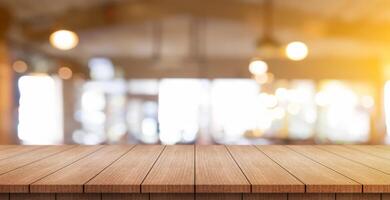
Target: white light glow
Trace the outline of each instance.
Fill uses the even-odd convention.
[[[306,58],[308,54],[308,48],[305,43],[297,41],[296,41],[288,44],[286,48],[286,55],[289,59],[297,61],[302,60]]]
[[[90,58],[88,65],[90,69],[90,74],[92,79],[97,80],[109,80],[114,78],[115,74],[114,66],[110,59],[104,58],[92,58],[91,60]]]
[[[60,144],[63,140],[62,105],[60,83],[51,77],[42,75],[36,76],[24,76],[19,79],[18,84],[20,95],[18,134],[19,139],[21,140],[23,144]]]
[[[50,35],[50,42],[52,46],[58,49],[63,50],[69,50],[77,46],[79,39],[76,33],[68,30],[58,30]]]
[[[268,69],[268,67],[267,63],[261,60],[253,60],[249,65],[249,69],[250,73],[252,73],[254,75],[261,75],[266,73]]]

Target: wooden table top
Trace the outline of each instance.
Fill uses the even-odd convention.
[[[55,146],[17,146],[8,145],[0,147],[0,193],[7,193],[306,193],[390,193],[390,147],[384,146],[357,146],[353,145],[339,146],[243,146],[216,145],[208,146],[186,145],[163,146],[157,145],[128,145],[84,146],[71,145]]]

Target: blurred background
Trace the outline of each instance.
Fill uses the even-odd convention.
[[[385,126],[390,124],[390,74],[390,0],[373,0],[368,3],[364,0],[92,0],[87,1],[73,0],[59,1],[45,0],[0,0],[0,144],[106,144],[129,143],[164,144],[297,144],[348,143],[381,144],[390,142]]]

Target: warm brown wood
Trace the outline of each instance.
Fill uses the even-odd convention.
[[[356,192],[362,192],[362,186],[358,183],[328,168],[288,148],[284,146],[256,146],[273,160],[279,164],[285,169],[295,176],[301,181],[306,184],[306,192],[333,193],[339,193],[343,192],[347,193]]]
[[[21,194],[10,194],[10,200],[55,200],[55,194],[28,194],[25,193]]]
[[[242,200],[242,195],[244,194],[237,194],[221,193],[217,194],[213,193],[207,193],[202,194],[196,194],[196,200]]]
[[[344,147],[344,146],[331,145],[327,145],[325,146],[319,146],[317,147],[327,151],[328,151],[343,157],[359,163],[381,171],[385,173],[390,174],[390,160],[382,158],[377,157],[370,154],[353,149]]]
[[[381,200],[381,195],[379,194],[336,194],[336,199],[339,200]]]
[[[381,196],[381,200],[390,200],[390,194],[382,194]]]
[[[74,193],[72,194],[68,193],[64,193],[62,194],[56,194],[56,200],[101,200],[101,194],[80,194]]]
[[[126,154],[120,159],[97,176],[88,182],[85,186],[85,192],[96,192],[111,193],[115,192],[122,193],[141,193],[141,184],[144,179],[159,156],[163,150],[165,146],[153,145],[139,145]]]
[[[208,146],[195,146],[196,150],[195,161],[196,170],[195,171],[195,175],[196,193],[212,193],[210,192],[218,193],[216,192],[225,193],[246,193],[250,192],[250,185],[246,178],[231,156],[227,150],[225,146],[219,145],[212,145]]]
[[[363,152],[370,154],[374,156],[380,157],[386,159],[390,159],[390,149],[386,148],[381,148],[381,146],[373,145],[347,145],[344,147],[355,149],[360,151]]]
[[[29,192],[29,185],[34,182],[64,167],[80,159],[89,154],[94,152],[103,146],[79,146],[66,151],[62,152],[46,158],[35,162],[31,164],[24,166],[7,173],[0,176],[0,192]],[[35,188],[31,188],[31,192],[36,192],[40,190],[34,191]]]
[[[127,194],[121,193],[123,194],[115,193],[104,193],[106,194],[102,194],[102,200],[149,200],[149,194]]]
[[[68,193],[79,193],[83,192],[83,185],[98,174],[103,170],[130,150],[134,146],[127,146],[114,145],[110,146],[107,146],[90,155],[89,155],[78,161],[48,176],[38,181],[31,185],[31,190],[35,192],[45,192]]]
[[[243,194],[243,200],[287,200],[287,194],[274,194],[269,193],[265,194]]]
[[[303,183],[298,180],[259,150],[252,146],[227,146],[228,149],[245,175],[248,179],[251,185],[253,193],[264,193],[271,192],[284,193],[305,192],[305,187]]]
[[[335,154],[324,150],[322,148],[313,146],[290,146],[288,147],[308,157],[313,160],[322,164],[356,181],[363,185],[363,192],[375,192],[379,193],[384,192],[390,192],[390,175],[384,173],[374,169],[368,167],[353,161],[346,159]],[[340,149],[341,152],[344,149]]]
[[[9,194],[0,194],[0,200],[9,200],[10,196],[9,198]]]
[[[28,146],[29,145],[24,146],[8,145],[9,146],[0,147],[0,160],[12,157],[36,150],[40,148],[42,148],[45,146],[32,146],[34,145]]]
[[[152,193],[154,194],[150,194],[150,200],[194,200],[194,194],[176,193],[168,193],[158,194]]]
[[[9,59],[10,55],[10,51],[5,35],[6,30],[1,30],[3,25],[0,25],[0,144],[10,144],[13,139],[12,133],[14,133],[13,120],[14,96],[13,92],[14,88],[14,84],[12,66],[11,68]],[[0,19],[5,19],[4,16],[8,14],[5,12],[0,12]],[[1,24],[7,24],[8,22],[1,21]],[[5,11],[1,7],[0,10]]]
[[[195,189],[194,184],[194,166],[194,146],[190,145],[177,145],[173,146],[167,146],[166,148],[151,170],[142,184],[142,189],[141,187],[143,193],[193,193]]]
[[[0,160],[0,174],[3,174],[10,171],[23,166],[34,162],[56,154],[70,149],[76,147],[74,146],[46,146],[48,147],[41,148],[37,150],[28,152],[24,154],[12,157],[6,159]]]
[[[288,200],[336,200],[335,195],[336,194],[307,194],[301,193],[303,194],[288,194]]]

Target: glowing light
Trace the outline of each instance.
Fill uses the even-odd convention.
[[[61,89],[57,79],[53,79],[52,77],[45,75],[31,75],[27,76],[22,76],[18,81],[18,87],[20,92],[19,109],[18,137],[22,142],[24,144],[58,144],[62,142],[63,138],[62,102]]]
[[[262,94],[259,94],[260,101],[268,108],[273,108],[277,106],[278,104],[278,100],[276,96],[264,93],[260,93]]]
[[[27,71],[28,67],[26,63],[24,61],[18,60],[19,61],[15,61],[12,66],[12,68],[13,68],[15,72],[19,73],[23,73]]]
[[[301,106],[300,105],[295,103],[292,103],[288,105],[287,110],[291,115],[295,115],[299,114],[300,110],[301,110]]]
[[[324,92],[318,92],[315,96],[315,101],[317,105],[321,106],[325,106],[329,104],[329,99],[326,93]]]
[[[297,61],[302,60],[306,58],[308,54],[308,47],[302,42],[296,41],[288,44],[286,48],[286,55],[289,59]]]
[[[77,46],[79,39],[76,33],[68,30],[58,30],[50,35],[50,42],[52,46],[58,49],[63,50],[69,50]]]
[[[97,57],[89,60],[88,65],[90,69],[90,74],[92,79],[97,80],[109,80],[113,78],[114,78],[115,74],[114,66],[110,59],[105,58],[101,57]]]
[[[273,109],[273,117],[276,119],[280,120],[284,118],[285,116],[285,110],[281,107],[275,107],[277,108]]]
[[[71,69],[67,67],[61,67],[60,69],[59,67],[58,74],[61,79],[63,79],[67,80],[71,78],[72,78],[73,73]]]
[[[372,108],[375,105],[374,98],[370,96],[364,96],[361,98],[361,102],[362,106],[368,109]]]
[[[249,65],[249,71],[254,75],[261,75],[266,73],[268,69],[268,67],[267,63],[261,60],[253,60]]]

